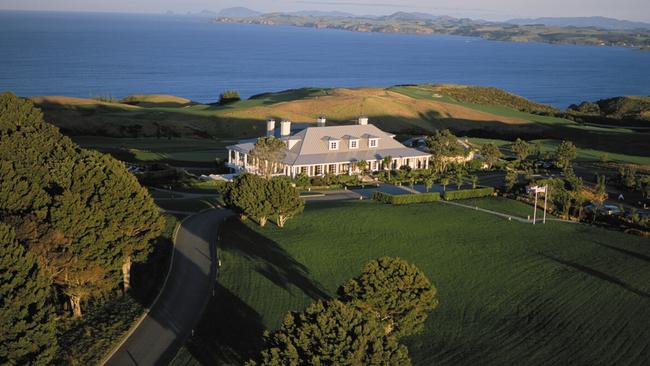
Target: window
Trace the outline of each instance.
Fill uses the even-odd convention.
[[[323,173],[323,166],[321,165],[316,165],[315,170],[315,174],[318,175],[322,175]]]
[[[329,145],[329,149],[332,150],[338,150],[338,141],[331,141]]]
[[[351,149],[357,149],[358,147],[358,140],[350,140],[349,147]]]
[[[369,139],[369,146],[370,148],[374,148],[377,147],[378,143],[378,140],[376,139]]]
[[[336,164],[330,164],[328,170],[329,168],[329,173],[334,174],[336,173]]]

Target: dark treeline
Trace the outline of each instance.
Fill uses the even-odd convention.
[[[61,318],[80,317],[86,305],[106,299],[121,290],[125,292],[129,289],[131,264],[146,259],[151,249],[150,242],[160,234],[164,221],[149,194],[117,160],[97,152],[81,149],[61,134],[56,127],[43,121],[42,113],[30,103],[10,93],[5,93],[0,96],[0,355],[0,364],[52,364],[57,347],[56,324]]]

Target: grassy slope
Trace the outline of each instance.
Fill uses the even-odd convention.
[[[578,148],[576,157],[577,161],[599,161],[605,158],[604,160],[643,165],[650,165],[650,157],[629,155],[612,153],[600,150],[582,148]],[[480,144],[492,143],[499,147],[503,151],[512,155],[511,147],[512,141],[501,140],[497,139],[475,138],[469,138],[469,141],[473,143]],[[540,145],[542,152],[551,152],[555,151],[560,142],[559,140],[531,140]]]
[[[239,138],[262,135],[265,128],[264,122],[268,117],[287,118],[300,123],[313,123],[318,115],[325,114],[331,124],[349,124],[360,114],[367,114],[374,124],[385,130],[398,134],[414,134],[429,133],[442,128],[449,128],[456,132],[477,136],[512,139],[516,137],[572,140],[580,147],[633,155],[648,155],[647,143],[650,133],[626,128],[579,124],[565,119],[526,113],[515,109],[548,111],[550,107],[538,104],[493,88],[468,87],[449,85],[417,85],[382,88],[330,89],[306,88],[259,95],[250,99],[223,106],[191,103],[179,104],[185,100],[169,96],[133,96],[136,105],[59,97],[38,97],[33,99],[44,109],[46,118],[58,125],[69,135],[93,135],[123,137],[134,136],[151,136],[172,134],[174,138],[205,138],[234,140]],[[137,141],[127,147],[140,150]],[[144,156],[145,160],[161,158],[157,156]],[[135,126],[141,126],[139,131],[130,130]],[[189,160],[193,157],[184,157],[180,160]]]
[[[338,285],[358,273],[365,262],[383,255],[400,256],[414,262],[425,271],[438,288],[441,305],[428,319],[425,334],[406,340],[415,365],[476,365],[524,364],[531,365],[594,364],[641,365],[649,358],[650,286],[650,249],[646,239],[590,227],[559,223],[535,226],[512,222],[471,210],[443,205],[388,206],[365,201],[314,204],[284,229],[248,227],[234,221],[223,234],[219,254],[223,264],[217,288],[219,297],[208,308],[197,337],[187,346],[194,356],[208,363],[238,363],[250,356],[263,329],[277,327],[286,311],[301,309],[315,298],[334,295]]]

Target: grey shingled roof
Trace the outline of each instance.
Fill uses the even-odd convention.
[[[318,127],[309,127],[291,136],[283,137],[282,140],[298,140],[291,150],[287,150],[287,155],[283,162],[289,165],[303,165],[337,163],[366,160],[366,161],[379,160],[387,156],[395,158],[418,157],[425,157],[431,155],[416,149],[406,147],[394,139],[394,136],[383,131],[371,124],[366,125],[353,125]],[[254,147],[254,141],[247,141],[240,144],[226,147],[229,149],[248,154]],[[328,141],[333,138],[341,140],[338,150],[329,150]],[[349,138],[360,140],[358,149],[349,149]],[[368,144],[368,138],[379,138],[378,148],[370,148]],[[360,139],[353,136],[361,136]]]

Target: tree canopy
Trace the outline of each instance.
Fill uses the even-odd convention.
[[[163,219],[146,189],[140,186],[136,178],[128,172],[122,164],[109,156],[79,148],[68,138],[61,135],[56,127],[43,121],[41,112],[28,101],[21,99],[10,93],[0,94],[0,180],[0,220],[15,226],[17,238],[36,256],[42,272],[47,274],[68,299],[75,315],[81,315],[81,302],[102,295],[124,283],[127,290],[130,262],[144,260],[150,251],[150,241],[158,236],[163,227]]]
[[[257,168],[259,173],[262,174],[268,178],[270,178],[286,156],[286,146],[283,141],[272,136],[260,138],[256,141],[253,149],[251,150],[250,155],[254,160],[254,164]]]
[[[381,319],[389,333],[393,333],[400,337],[414,334],[421,330],[427,316],[427,312],[436,308],[438,301],[436,297],[436,290],[424,273],[415,266],[400,258],[383,257],[369,262],[365,265],[361,275],[350,280],[339,289],[339,294],[342,301],[350,302],[375,314]]]
[[[48,299],[51,288],[51,282],[40,273],[36,260],[32,254],[26,251],[16,239],[12,226],[0,223],[0,364],[17,365],[49,365],[57,348],[54,309]]]
[[[467,153],[463,145],[459,142],[457,137],[452,134],[449,130],[446,129],[441,131],[437,131],[433,136],[427,137],[426,142],[429,151],[432,156],[432,161],[433,165],[438,172],[444,172],[448,164],[455,161],[459,157],[464,157]]]
[[[512,145],[512,150],[515,154],[519,162],[526,160],[526,159],[530,154],[531,150],[531,146],[525,141],[524,141],[519,138],[517,138],[517,139]]]
[[[498,147],[492,143],[488,143],[481,146],[480,153],[482,159],[487,165],[489,169],[501,158],[502,154]]]
[[[276,216],[278,227],[282,228],[288,219],[303,211],[304,205],[304,201],[300,198],[298,190],[287,181],[279,178],[268,180],[256,175],[250,174],[242,174],[223,187],[222,192],[226,205],[238,211],[243,220],[247,217],[255,218],[261,226],[265,226],[269,217]]]
[[[571,161],[575,158],[577,154],[577,150],[575,146],[572,142],[564,140],[558,146],[555,153],[555,158],[557,166],[563,169],[568,169],[571,165]]]
[[[265,336],[266,348],[262,352],[258,363],[264,365],[411,365],[406,347],[398,343],[395,337],[386,334],[379,321],[370,313],[336,300],[330,301],[319,301],[309,306],[302,312],[291,312],[286,316],[280,329]]]

